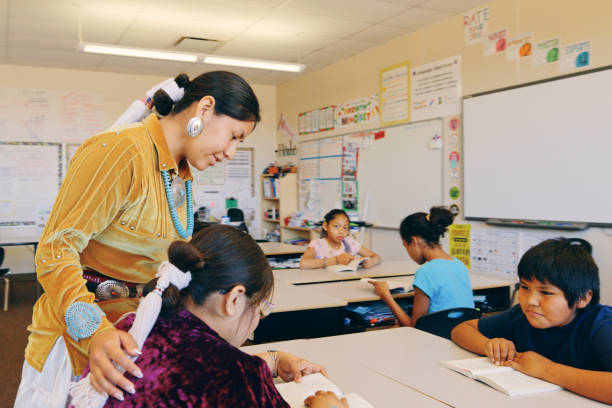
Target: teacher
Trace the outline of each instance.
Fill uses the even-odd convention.
[[[44,229],[36,255],[37,277],[45,292],[35,304],[21,381],[15,407],[65,407],[69,382],[82,373],[89,360],[92,386],[121,400],[122,390],[133,391],[133,385],[113,366],[112,362],[138,377],[141,371],[126,355],[136,356],[139,352],[131,335],[114,328],[112,323],[125,313],[136,310],[141,286],[154,278],[159,264],[166,259],[168,246],[173,240],[189,238],[193,230],[193,215],[190,165],[201,170],[234,156],[237,147],[253,130],[260,117],[258,101],[251,87],[238,75],[223,70],[203,74],[192,80],[182,74],[151,89],[143,101],[135,103],[118,122],[137,121],[154,105],[157,114],[151,114],[139,123],[123,124],[88,139],[75,154]]]

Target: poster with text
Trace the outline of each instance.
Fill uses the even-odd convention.
[[[487,8],[482,8],[463,15],[463,21],[465,37],[465,44],[470,45],[482,42],[485,38],[488,31],[489,9]]]
[[[470,236],[471,224],[454,224],[449,227],[449,235],[450,255],[457,258],[465,264],[467,268],[470,268]]]
[[[379,117],[378,94],[374,94],[368,97],[361,98],[342,104],[336,107],[336,114],[335,127],[343,127],[367,123],[379,122]]]
[[[553,38],[547,40],[535,43],[534,50],[534,54],[532,59],[533,65],[537,66],[556,62],[559,60],[560,46],[560,38]]]
[[[533,35],[532,33],[524,34],[510,38],[506,42],[506,57],[507,61],[514,61],[520,58],[527,57],[531,56],[532,52]]]
[[[415,121],[433,118],[455,115],[460,112],[461,90],[461,66],[462,64],[461,55],[451,57],[416,67],[411,70],[411,120]]]
[[[503,29],[492,33],[488,33],[485,40],[484,45],[484,55],[488,56],[503,52],[506,50],[507,40],[507,30]]]
[[[561,50],[559,69],[561,72],[588,67],[592,65],[591,46],[591,41],[589,40],[563,46]]]
[[[381,124],[384,126],[408,122],[410,121],[410,62],[405,62],[387,68],[380,71],[379,82],[379,90],[381,114]]]

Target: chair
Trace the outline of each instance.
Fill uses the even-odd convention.
[[[229,216],[230,220],[230,222],[239,222],[244,221],[244,214],[242,210],[238,208],[230,208],[228,209],[227,210],[227,216]]]
[[[436,312],[423,316],[417,320],[415,328],[450,340],[450,335],[453,328],[460,323],[467,320],[477,319],[481,317],[481,312],[475,309],[469,308],[454,308]]]
[[[0,268],[0,276],[4,282],[5,286],[4,295],[4,300],[3,311],[8,311],[8,301],[10,285],[10,281],[5,275],[10,272],[10,268]],[[4,248],[0,247],[0,266],[1,266],[4,259],[5,252]]]

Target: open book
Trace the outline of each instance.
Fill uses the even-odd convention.
[[[352,260],[352,261],[345,265],[341,264],[327,266],[325,270],[332,272],[355,271],[357,270],[360,264],[370,258],[368,257],[363,257],[361,258],[356,258]]]
[[[562,389],[561,387],[537,378],[529,376],[517,371],[510,367],[501,366],[497,366],[492,363],[488,357],[478,357],[469,359],[445,361],[440,362],[445,367],[482,382],[510,396],[514,396],[530,394]]]
[[[413,289],[406,283],[394,281],[386,281],[390,291],[392,294],[403,293],[407,293]],[[368,283],[372,282],[385,281],[384,279],[362,278],[361,281]]]
[[[292,382],[276,384],[277,389],[285,401],[289,404],[291,408],[305,408],[304,400],[308,397],[315,394],[318,390],[327,391],[332,391],[340,398],[346,398],[350,408],[375,408],[370,403],[360,396],[356,394],[349,394],[343,395],[339,388],[328,379],[319,373],[304,376],[301,383]]]

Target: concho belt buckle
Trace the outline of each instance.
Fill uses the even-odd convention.
[[[98,285],[95,291],[96,298],[101,301],[118,298],[125,298],[129,297],[129,289],[127,285],[123,282],[114,280],[106,280]]]

